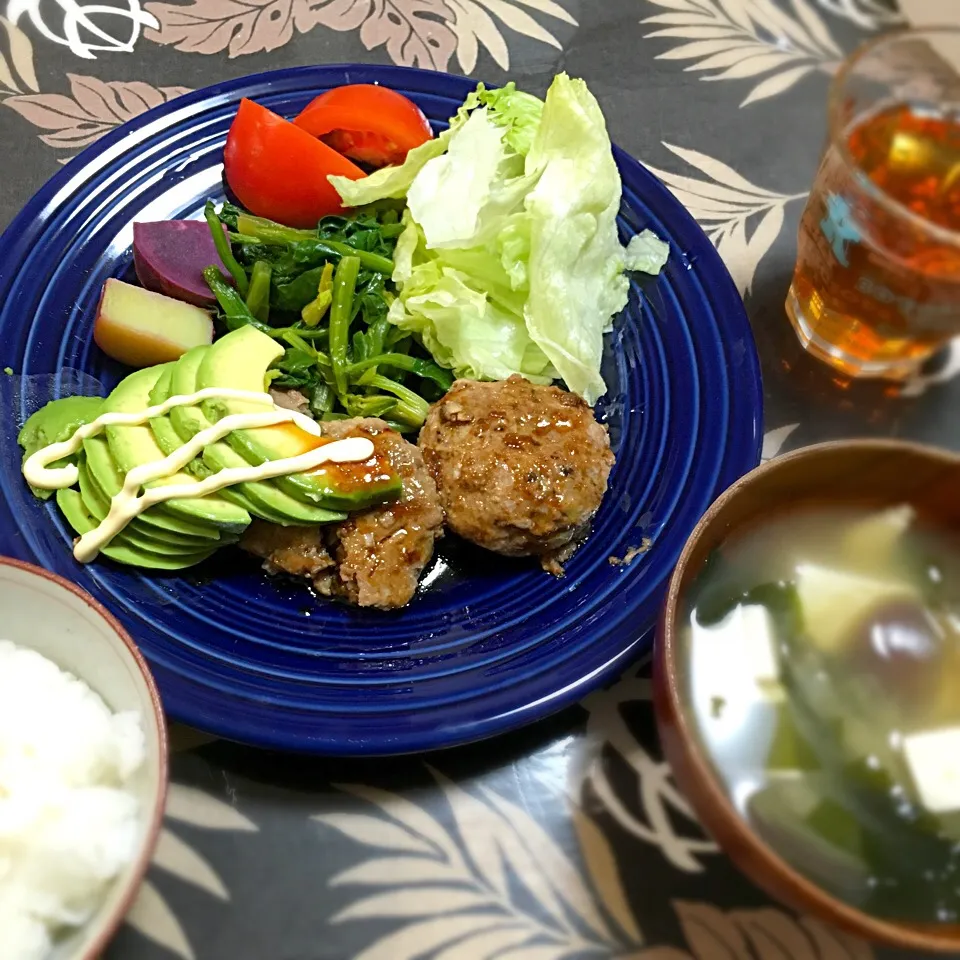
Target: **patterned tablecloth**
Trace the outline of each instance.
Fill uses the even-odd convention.
[[[107,957],[113,960],[415,960],[557,960],[617,957],[623,960],[869,960],[871,948],[776,906],[739,874],[700,829],[661,758],[643,667],[564,714],[505,738],[430,756],[366,762],[337,762],[276,756],[176,729],[168,816],[148,882]],[[844,53],[865,37],[901,22],[960,21],[960,0],[819,0],[178,0],[5,0],[0,23],[0,218],[5,223],[59,165],[117,124],[190,88],[278,66],[347,61],[392,62],[457,72],[542,92],[559,69],[585,78],[604,106],[613,138],[657,173],[700,221],[732,272],[749,308],[762,359],[766,390],[765,458],[810,442],[858,434],[902,436],[959,448],[960,346],[898,396],[877,386],[844,387],[798,349],[782,304],[793,264],[797,223],[824,138],[824,105],[829,78]]]

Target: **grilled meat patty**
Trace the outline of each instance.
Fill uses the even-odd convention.
[[[614,461],[606,429],[597,422],[590,407],[580,397],[552,386],[539,386],[517,376],[502,382],[457,381],[443,399],[433,406],[418,440],[425,462],[435,480],[448,526],[458,535],[489,550],[511,556],[540,555],[546,569],[555,574],[601,504]]]
[[[324,434],[334,439],[360,436],[370,438],[378,451],[385,454],[404,482],[401,499],[357,513],[341,523],[319,528],[283,527],[256,520],[244,534],[240,546],[264,560],[265,570],[310,579],[320,594],[344,599],[357,606],[390,609],[404,606],[414,596],[421,573],[432,558],[435,539],[442,535],[443,516],[433,479],[425,467],[420,451],[384,422],[376,419],[356,419],[323,423]]]

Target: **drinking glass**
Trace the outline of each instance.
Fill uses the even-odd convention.
[[[960,27],[907,30],[880,37],[857,50],[841,67],[833,81],[829,99],[829,134],[827,146],[800,224],[797,262],[786,304],[787,313],[805,349],[851,377],[907,378],[960,330]]]

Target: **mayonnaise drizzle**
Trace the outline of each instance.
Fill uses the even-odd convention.
[[[60,489],[73,486],[79,479],[79,469],[73,465],[50,469],[49,464],[79,452],[85,439],[96,436],[109,426],[121,425],[138,426],[179,406],[193,405],[208,399],[242,400],[270,406],[270,411],[229,415],[201,431],[166,458],[136,467],[127,474],[121,491],[113,497],[108,514],[96,528],[80,537],[75,544],[74,555],[79,562],[89,563],[134,519],[151,506],[174,499],[198,498],[238,483],[253,482],[308,471],[326,463],[363,462],[374,454],[374,445],[367,438],[349,438],[329,443],[300,455],[250,466],[227,469],[197,482],[164,485],[139,493],[144,485],[176,474],[201,453],[206,446],[222,440],[232,432],[292,422],[311,435],[321,438],[322,432],[317,423],[304,415],[275,405],[268,394],[228,389],[208,388],[189,395],[176,396],[136,413],[106,413],[75,431],[70,439],[49,445],[34,453],[23,465],[23,474],[30,485],[43,489]]]

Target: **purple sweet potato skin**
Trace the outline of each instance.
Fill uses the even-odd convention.
[[[135,224],[133,249],[135,270],[142,287],[199,306],[211,306],[216,302],[202,275],[202,270],[209,265],[218,265],[229,282],[233,281],[217,254],[208,225],[203,221],[170,220]]]

